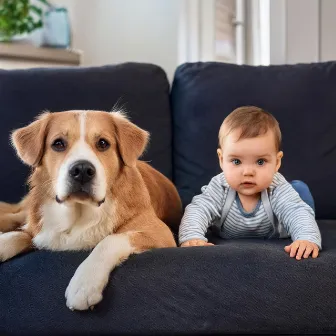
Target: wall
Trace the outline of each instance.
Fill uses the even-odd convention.
[[[71,18],[73,37],[73,47],[83,50],[83,66],[110,64],[131,61],[155,63],[163,67],[171,79],[176,68],[178,56],[178,25],[180,4],[178,0],[71,0],[53,0],[54,4],[67,6]]]
[[[336,41],[335,37],[336,33],[336,21],[335,17],[336,9],[336,0],[321,0],[320,15],[321,15],[320,28],[320,34],[321,38],[320,43],[320,61],[336,60]]]
[[[270,63],[273,64],[307,62],[316,62],[321,61],[336,60],[336,44],[334,36],[336,31],[336,22],[334,15],[336,12],[336,0],[270,0]]]

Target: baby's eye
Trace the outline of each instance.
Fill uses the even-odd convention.
[[[238,159],[234,159],[230,161],[235,165],[240,165],[241,163],[242,162]]]
[[[263,159],[259,159],[258,161],[257,159],[257,163],[260,167],[261,166],[265,164],[265,160]]]

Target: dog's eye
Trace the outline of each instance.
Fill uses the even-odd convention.
[[[106,140],[102,138],[100,139],[99,139],[96,145],[98,150],[100,151],[104,151],[108,149],[110,146],[109,142]]]
[[[66,147],[66,142],[64,140],[60,139],[56,139],[53,143],[51,147],[56,151],[59,152],[65,151]]]

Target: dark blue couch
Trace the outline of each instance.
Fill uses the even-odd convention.
[[[158,249],[132,257],[112,273],[102,301],[92,312],[72,312],[65,305],[64,292],[75,270],[88,254],[81,252],[52,253],[47,251],[39,251],[22,255],[0,265],[0,335],[125,334],[220,334],[224,333],[333,334],[336,330],[336,63],[257,67],[210,63],[184,64],[177,69],[171,92],[164,71],[154,65],[130,63],[114,66],[74,69],[40,69],[9,71],[0,71],[0,150],[1,156],[0,199],[11,202],[18,201],[26,191],[25,180],[29,171],[17,158],[9,143],[9,131],[28,123],[42,110],[90,109],[111,110],[115,105],[128,111],[132,121],[152,133],[150,145],[143,158],[175,182],[185,206],[219,170],[216,154],[218,129],[225,116],[240,105],[257,105],[271,111],[279,121],[283,134],[284,159],[281,171],[288,180],[301,179],[308,184],[315,198],[316,214],[323,238],[323,250],[318,259],[297,261],[288,257],[283,250],[288,241],[254,239],[225,241],[209,236],[218,246],[203,248]]]

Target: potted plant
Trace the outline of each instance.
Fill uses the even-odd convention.
[[[37,4],[39,3],[49,6],[48,0],[35,0],[36,5],[32,4],[30,0],[0,0],[0,41],[10,41],[14,38],[18,36],[22,36],[26,35],[43,26],[43,8]]]

